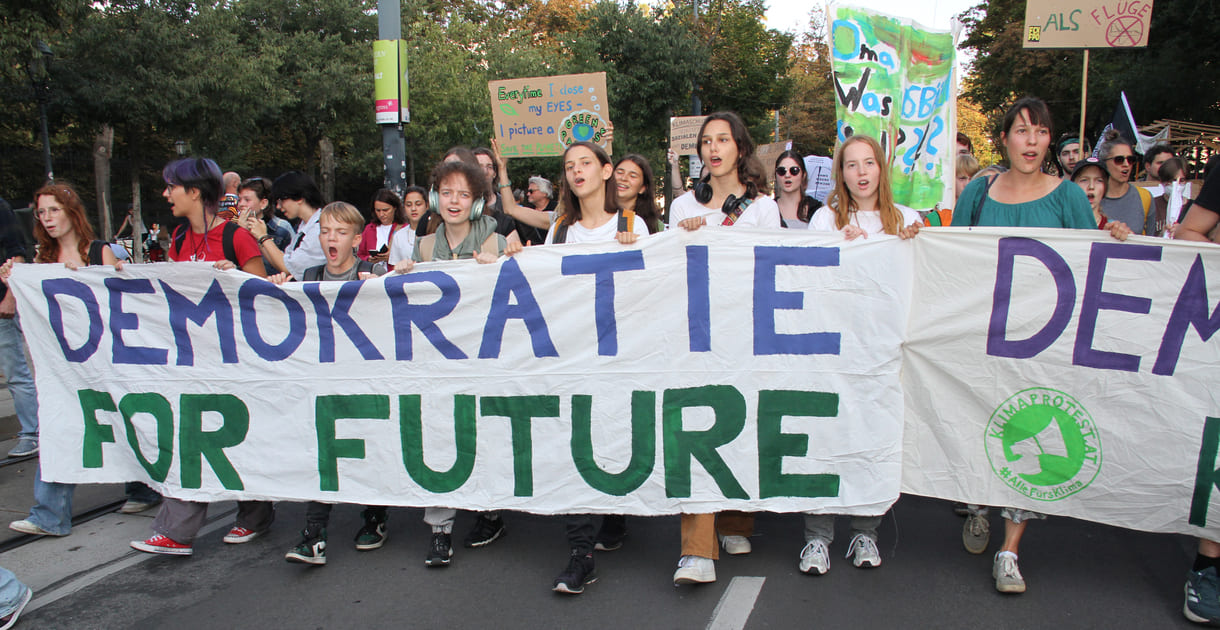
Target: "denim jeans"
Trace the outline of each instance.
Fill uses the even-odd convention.
[[[40,464],[36,469],[36,476],[34,486],[34,495],[35,505],[31,509],[27,520],[50,533],[57,535],[66,535],[71,532],[72,524],[72,506],[75,484],[69,484],[50,482],[44,482],[41,478],[41,469]]]
[[[3,373],[12,397],[20,426],[19,436],[25,438],[38,438],[38,402],[34,382],[27,363],[25,352],[25,346],[18,316],[8,319],[0,319],[0,369]]]
[[[6,616],[13,612],[24,597],[28,587],[19,580],[12,572],[0,566],[0,617]]]

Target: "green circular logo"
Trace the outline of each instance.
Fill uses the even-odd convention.
[[[1079,492],[1095,479],[1101,467],[1102,455],[1099,433],[1091,416],[1071,395],[1053,389],[1037,387],[1020,391],[1002,403],[993,413],[987,425],[985,438],[986,452],[993,471],[1008,486],[1033,499],[1041,501],[1055,501]]]

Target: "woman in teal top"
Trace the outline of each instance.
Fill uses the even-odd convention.
[[[1017,101],[1006,114],[1001,138],[1011,165],[1009,170],[991,179],[979,178],[967,185],[959,198],[952,219],[952,226],[1053,227],[1057,228],[1096,229],[1088,199],[1078,186],[1043,172],[1042,167],[1050,146],[1052,117],[1045,103],[1038,98],[1026,97]],[[1124,224],[1110,229],[1115,238],[1125,239],[1122,230],[1129,231]]]
[[[1088,198],[1078,185],[1043,172],[1042,167],[1050,147],[1052,117],[1045,103],[1038,98],[1026,97],[1017,101],[1005,115],[1001,139],[1011,165],[1010,169],[994,177],[976,179],[963,190],[953,214],[952,226],[988,226],[1097,229]],[[1004,541],[993,562],[993,573],[996,589],[1004,593],[1021,593],[1025,591],[1025,582],[1017,564],[1019,544],[1029,520],[1046,518],[1044,514],[1013,508],[1003,508]],[[963,529],[963,543],[972,554],[985,552],[990,536],[986,509],[969,505],[969,515]],[[1121,221],[1106,225],[1111,235],[1123,241],[1132,232]]]

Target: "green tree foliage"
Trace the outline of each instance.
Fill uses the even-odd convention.
[[[1200,0],[1155,3],[1152,13],[1148,47],[1132,49],[1095,49],[1090,51],[1087,121],[1090,136],[1094,136],[1111,117],[1121,92],[1125,90],[1138,125],[1165,118],[1215,124],[1220,118],[1220,77],[1212,70],[1220,64],[1220,50],[1211,44],[1220,38],[1220,3]],[[961,14],[966,35],[960,47],[974,50],[975,59],[965,84],[964,96],[990,115],[993,133],[998,134],[998,124],[1008,104],[1023,95],[1036,95],[1047,101],[1055,118],[1057,130],[1071,130],[1079,126],[1083,50],[1022,48],[1025,0],[990,0]]]
[[[792,139],[794,148],[806,154],[830,156],[833,152],[837,136],[834,85],[828,47],[825,36],[825,13],[820,7],[811,10],[808,28],[801,36],[791,53],[792,62],[788,74],[792,87],[791,97],[781,111],[781,137]]]
[[[791,85],[788,74],[792,36],[764,26],[766,8],[763,0],[702,0],[699,21],[692,26],[710,52],[710,70],[699,82],[705,113],[720,110],[733,110],[743,117],[760,143],[768,137],[772,122],[771,112],[783,107],[788,101]]]
[[[0,86],[7,107],[0,109],[0,187],[32,191],[41,170],[37,115],[25,69],[36,41],[45,40],[56,53],[49,76],[52,87],[51,120],[56,175],[73,181],[91,198],[93,139],[105,125],[115,130],[112,195],[118,208],[131,200],[126,191],[134,173],[142,183],[146,214],[167,216],[159,192],[159,169],[175,156],[176,140],[189,144],[191,154],[213,157],[227,170],[272,176],[292,167],[317,175],[318,141],[328,138],[335,146],[338,197],[362,201],[381,181],[381,130],[375,125],[372,100],[371,43],[378,36],[375,0],[9,0],[0,6],[0,40],[7,54]],[[404,126],[413,173],[419,183],[444,150],[455,144],[486,145],[493,132],[486,83],[494,79],[594,71],[607,72],[611,117],[616,125],[616,154],[644,153],[661,172],[670,116],[689,114],[691,85],[699,84],[705,110],[734,109],[757,131],[770,130],[772,112],[788,99],[791,37],[764,27],[762,0],[703,0],[697,25],[688,8],[588,0],[406,0],[403,7],[403,36],[409,49],[411,123]],[[512,160],[513,173],[539,173],[557,179],[560,164],[554,158]]]

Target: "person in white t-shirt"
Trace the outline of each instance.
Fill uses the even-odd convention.
[[[897,235],[907,239],[918,233],[922,220],[914,210],[895,204],[889,178],[889,166],[884,159],[884,153],[876,139],[862,135],[854,135],[843,142],[835,154],[832,166],[835,182],[826,205],[815,212],[809,223],[809,230],[841,232],[846,240],[880,234]],[[828,548],[833,539],[836,514],[805,514],[805,543],[800,553],[799,569],[806,574],[823,575],[829,570]],[[877,545],[877,531],[883,516],[851,516],[852,537],[847,555],[857,568],[873,568],[882,564]]]
[[[824,207],[815,212],[809,223],[809,230],[842,232],[847,240],[878,234],[898,235],[906,239],[917,233],[922,221],[916,211],[894,203],[889,177],[889,168],[882,149],[875,139],[861,134],[847,138],[836,152],[832,167],[836,181]]]
[[[613,165],[603,149],[591,143],[579,142],[568,147],[563,158],[565,177],[561,198],[563,214],[550,226],[544,244],[590,242],[616,240],[624,244],[633,243],[640,236],[647,236],[649,232],[644,220],[638,217],[627,219],[631,229],[620,231],[620,213],[614,189]]]
[[[544,244],[616,241],[626,245],[649,233],[644,220],[629,211],[621,216],[615,194],[614,169],[610,158],[600,146],[587,142],[578,142],[569,146],[563,154],[564,180],[561,196],[562,215],[551,225]],[[593,517],[587,514],[573,514],[565,517],[565,526],[571,552],[567,567],[553,581],[553,590],[560,593],[578,594],[583,592],[585,585],[595,581],[593,552],[597,543],[594,532]]]
[[[400,229],[396,231],[391,239],[388,260],[395,263],[410,259],[413,251],[416,238],[416,232],[420,222],[426,215],[428,210],[427,192],[422,186],[408,186],[403,197],[403,208],[406,214],[409,229]]]
[[[768,188],[761,163],[756,156],[754,145],[744,124],[737,114],[730,112],[717,112],[707,117],[699,132],[699,154],[704,165],[705,173],[693,190],[675,199],[670,206],[668,227],[680,226],[690,231],[713,222],[721,225],[762,228],[781,228],[780,211],[774,200],[767,196]]]
[[[699,155],[706,171],[693,190],[674,200],[670,207],[669,227],[679,226],[687,230],[696,230],[711,223],[727,226],[782,229],[780,211],[775,201],[767,195],[768,188],[762,165],[756,154],[748,131],[738,115],[731,112],[717,112],[707,117],[699,132]],[[731,555],[750,554],[754,519],[752,514],[736,511],[727,511],[717,514],[681,514],[681,556],[673,578],[675,585],[708,583],[716,581],[714,560],[718,559],[720,543]]]

